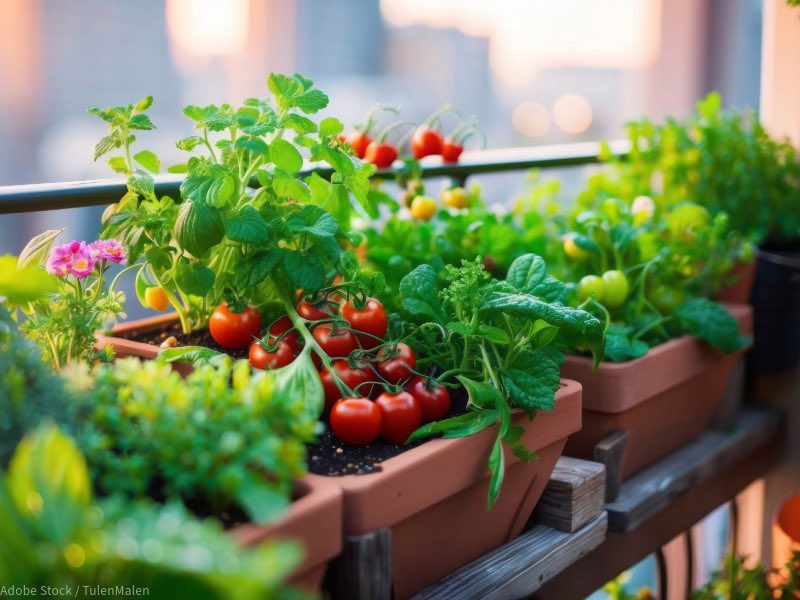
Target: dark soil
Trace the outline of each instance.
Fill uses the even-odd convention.
[[[236,359],[248,358],[248,349],[233,351],[227,350],[218,345],[214,340],[207,329],[183,335],[179,321],[159,328],[142,331],[134,330],[124,334],[117,334],[122,338],[134,341],[160,346],[168,337],[173,336],[177,339],[179,346],[203,346],[219,352],[226,353]]]

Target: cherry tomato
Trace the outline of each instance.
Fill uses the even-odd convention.
[[[568,257],[575,260],[583,260],[587,258],[589,254],[589,252],[577,244],[574,239],[574,235],[567,234],[563,240],[563,248]]]
[[[437,207],[435,200],[426,196],[417,196],[412,201],[410,208],[411,215],[415,220],[428,221],[435,215]]]
[[[291,330],[282,340],[285,341],[289,344],[292,349],[296,348],[298,339],[298,332],[293,330],[293,325],[291,319],[287,316],[283,316],[270,326],[267,333],[273,338],[277,338],[284,333]]]
[[[364,132],[354,131],[347,136],[346,140],[354,150],[359,159],[364,159],[367,148],[372,141],[372,138]]]
[[[162,287],[147,287],[144,291],[145,306],[161,312],[165,311],[169,307],[169,302],[166,293]]]
[[[332,317],[333,312],[331,306],[324,302],[317,304],[311,304],[304,299],[298,304],[297,309],[298,314],[303,318],[310,321],[315,321]]]
[[[688,201],[673,208],[667,218],[667,227],[673,237],[688,242],[695,240],[697,236],[697,231],[707,228],[710,223],[710,215],[706,208]]]
[[[324,323],[315,327],[312,332],[314,338],[325,353],[332,357],[348,357],[350,353],[358,347],[357,341],[353,333],[348,329],[340,327],[333,333],[333,323]]]
[[[411,139],[411,147],[414,158],[419,159],[428,156],[440,154],[442,150],[443,136],[437,131],[425,125],[420,125],[415,131]]]
[[[586,275],[579,282],[577,290],[578,300],[583,301],[587,299],[593,294],[595,301],[602,303],[605,295],[605,285],[603,280],[601,277],[594,275]]]
[[[657,286],[647,293],[648,298],[658,311],[664,315],[669,315],[678,307],[684,303],[685,297],[683,289],[679,287],[673,287],[662,284]]]
[[[394,162],[398,157],[398,151],[394,146],[373,140],[367,147],[365,153],[364,160],[374,164],[378,168],[382,169],[391,167]]]
[[[335,375],[351,390],[360,395],[366,397],[372,393],[372,386],[361,385],[378,378],[368,368],[351,368],[347,360],[338,360],[332,362],[332,367]],[[325,410],[329,410],[338,399],[342,397],[342,393],[336,383],[332,374],[327,368],[323,368],[319,374],[323,387],[325,399]]]
[[[414,396],[420,405],[421,411],[422,421],[425,422],[435,421],[443,418],[449,412],[451,403],[451,398],[447,389],[439,384],[421,376],[417,376],[412,379],[408,385],[407,391]],[[429,388],[430,383],[434,383],[434,387]]]
[[[448,163],[454,163],[458,162],[459,158],[463,151],[463,145],[447,138],[443,143],[441,153],[443,162]]]
[[[381,430],[382,417],[381,410],[376,404],[366,397],[339,399],[332,407],[330,417],[330,425],[335,436],[345,443],[352,445],[366,445],[374,442]]]
[[[398,342],[394,348],[388,349],[384,347],[378,353],[377,357],[379,361],[377,364],[378,372],[390,383],[397,384],[412,377],[414,373],[409,369],[413,369],[416,365],[416,357],[414,352],[406,343]]]
[[[224,301],[213,312],[209,321],[209,330],[216,343],[223,348],[230,350],[244,349],[250,345],[254,338],[259,336],[261,332],[261,319],[260,314],[255,308],[247,306],[241,313],[232,312]]]
[[[418,400],[412,395],[404,390],[396,394],[384,392],[374,401],[381,413],[380,437],[386,441],[395,444],[403,444],[408,438],[422,423],[422,411]]]
[[[374,298],[367,298],[365,306],[359,310],[352,299],[344,304],[341,310],[342,317],[349,322],[362,348],[371,349],[382,342],[378,338],[383,338],[387,331],[388,323],[385,309],[381,302]],[[358,332],[363,332],[370,335],[365,335]]]
[[[618,270],[610,270],[603,273],[602,278],[604,285],[604,297],[603,304],[609,308],[616,308],[622,305],[627,298],[629,287],[627,278],[623,272]]]
[[[254,341],[249,348],[249,359],[250,363],[254,368],[261,369],[275,369],[286,366],[292,362],[293,358],[293,348],[285,339],[278,342],[275,350],[271,352],[264,348],[259,341]]]
[[[461,209],[465,208],[469,205],[469,201],[466,190],[462,187],[457,187],[444,190],[441,194],[441,200],[443,205],[453,208]]]

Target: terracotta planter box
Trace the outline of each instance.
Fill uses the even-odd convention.
[[[739,353],[726,355],[692,336],[684,336],[652,348],[645,356],[625,363],[603,362],[594,373],[589,358],[568,356],[561,369],[561,376],[579,381],[583,386],[583,425],[581,430],[569,439],[564,453],[569,456],[592,459],[595,445],[608,434],[619,429],[627,429],[629,434],[620,465],[622,480],[627,478],[695,438],[708,426],[717,405],[721,398]],[[746,305],[728,305],[728,309],[737,320],[743,334],[752,335],[752,308]]]
[[[254,546],[268,539],[295,539],[302,543],[305,554],[304,559],[291,578],[291,582],[308,589],[318,589],[322,583],[327,563],[340,554],[343,542],[342,527],[342,494],[340,488],[326,479],[308,475],[296,483],[298,497],[292,504],[284,518],[280,522],[269,525],[244,524],[232,529],[231,534],[245,547]]]
[[[135,335],[141,333],[147,333],[159,330],[178,321],[178,316],[175,312],[119,323],[112,330],[111,335],[97,334],[95,348],[101,348],[111,344],[118,358],[131,357],[136,357],[149,360],[155,359],[162,349],[158,346],[152,344],[134,341],[118,336],[125,335]],[[173,363],[173,368],[184,376],[194,369],[189,363]]]
[[[732,275],[736,278],[736,281],[730,285],[719,290],[715,297],[716,301],[734,304],[749,304],[751,293],[755,278],[757,265],[757,261],[755,259],[748,263],[737,262],[732,271]]]
[[[505,449],[506,472],[500,496],[490,512],[486,506],[489,478],[486,463],[498,429],[493,427],[474,436],[450,440],[436,439],[381,463],[382,471],[373,474],[336,477],[313,476],[333,481],[342,488],[344,504],[344,534],[348,536],[363,534],[382,528],[391,528],[394,590],[396,599],[406,598],[460,567],[519,535],[532,512],[564,447],[567,437],[579,429],[581,424],[581,386],[576,382],[562,380],[562,388],[557,392],[555,409],[550,412],[539,412],[532,423],[521,411],[515,411],[512,418],[514,424],[527,426],[523,439],[526,445],[537,452],[539,459],[527,464]]]

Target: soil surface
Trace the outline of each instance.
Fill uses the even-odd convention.
[[[328,428],[325,421],[326,431],[319,436],[317,443],[308,446],[307,462],[309,471],[319,475],[336,476],[373,473],[381,470],[380,463],[422,444],[428,440],[423,440],[404,446],[383,442],[379,440],[366,446],[350,446],[337,439]],[[119,336],[129,340],[147,343],[158,346],[168,337],[173,336],[177,339],[180,346],[204,346],[220,352],[224,352],[236,359],[247,358],[248,353],[247,349],[238,351],[225,350],[215,343],[207,329],[186,335],[181,332],[180,323],[176,322],[159,328],[142,331],[134,330]],[[463,414],[466,410],[467,395],[463,390],[451,391],[452,403],[448,417]],[[231,523],[238,522],[240,515],[230,515],[226,522]]]

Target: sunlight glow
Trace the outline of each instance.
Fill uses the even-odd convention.
[[[564,94],[557,99],[553,106],[553,117],[556,124],[562,131],[569,133],[576,134],[581,133],[587,130],[591,124],[593,118],[591,105],[587,99],[582,96],[575,94]]]
[[[235,54],[243,49],[247,40],[250,14],[250,0],[167,0],[166,8],[168,29],[172,43],[180,51],[188,55],[204,57]]]

